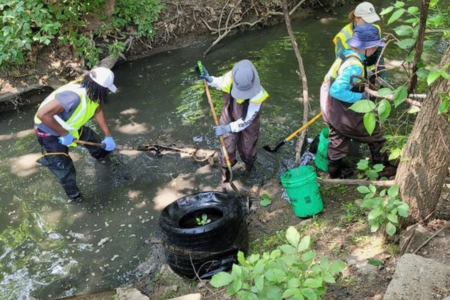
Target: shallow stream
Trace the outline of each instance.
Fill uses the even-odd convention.
[[[115,151],[108,161],[101,163],[91,158],[86,150],[79,146],[71,152],[77,171],[78,183],[83,195],[83,203],[68,203],[63,191],[51,172],[33,162],[40,156],[40,149],[32,130],[32,120],[37,107],[29,107],[17,112],[0,113],[0,299],[52,299],[112,289],[135,278],[135,268],[149,256],[148,238],[158,227],[159,210],[175,199],[191,193],[217,189],[220,178],[218,163],[213,167],[177,153],[166,153],[159,156],[147,151]],[[233,36],[221,41],[204,60],[202,55],[212,41],[197,43],[185,48],[122,64],[114,68],[118,93],[111,95],[111,103],[104,108],[112,133],[118,144],[137,146],[149,143],[163,143],[178,146],[198,147],[204,149],[218,149],[219,142],[212,132],[213,120],[201,81],[197,80],[193,68],[199,59],[212,75],[223,75],[240,59],[251,59],[259,71],[262,84],[271,96],[262,107],[262,128],[259,142],[257,166],[260,172],[256,177],[247,176],[241,164],[235,167],[234,179],[246,188],[277,176],[294,165],[295,148],[293,143],[287,143],[275,155],[262,150],[263,145],[274,146],[301,126],[303,107],[299,100],[302,94],[301,81],[297,72],[298,66],[284,23],[274,27]],[[336,19],[324,14],[307,20],[293,20],[293,25],[307,74],[311,106],[309,120],[319,112],[318,93],[323,77],[334,60],[333,37],[346,23],[346,15],[353,7],[346,6],[339,8]],[[310,126],[308,137],[314,137],[325,126],[321,120]],[[212,91],[216,109],[220,114],[221,100],[220,93]]]

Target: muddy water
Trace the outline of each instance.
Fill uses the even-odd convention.
[[[68,203],[62,189],[48,170],[34,163],[41,153],[31,129],[35,106],[18,112],[0,114],[0,246],[0,299],[51,299],[112,289],[139,276],[135,270],[149,255],[148,237],[158,229],[157,222],[160,209],[175,199],[194,192],[218,189],[219,173],[217,161],[214,167],[194,161],[191,157],[175,153],[156,155],[152,152],[134,151],[115,151],[107,162],[99,162],[92,159],[84,149],[79,147],[71,152],[76,165],[79,186],[83,194],[83,203]],[[297,70],[298,66],[284,25],[234,36],[223,41],[203,60],[202,54],[210,43],[199,43],[186,48],[123,64],[114,69],[119,92],[111,96],[111,103],[104,109],[116,143],[136,146],[151,142],[216,150],[219,144],[212,131],[213,121],[201,82],[196,79],[193,67],[200,58],[211,75],[221,75],[230,69],[235,62],[247,58],[255,62],[263,85],[271,96],[263,107],[257,166],[260,173],[248,176],[241,165],[235,166],[234,179],[244,190],[279,175],[293,164],[295,151],[292,143],[285,145],[274,155],[262,150],[263,145],[274,146],[301,125],[303,106],[298,100],[302,89]],[[324,18],[292,21],[307,74],[311,101],[310,118],[318,113],[318,90],[323,77],[334,58],[331,38],[345,23],[345,15],[352,7],[341,7],[337,19]],[[309,136],[315,136],[325,124],[318,120],[309,130]],[[220,94],[212,90],[217,111],[220,112]]]

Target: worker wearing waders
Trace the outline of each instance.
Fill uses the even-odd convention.
[[[373,54],[378,47],[384,46],[384,41],[380,39],[379,29],[371,24],[363,24],[356,28],[352,37],[347,42],[350,48],[337,58],[325,77],[321,90],[320,103],[324,121],[329,125],[329,130],[328,163],[329,174],[331,178],[348,177],[351,173],[348,168],[343,167],[342,159],[349,153],[351,139],[361,143],[367,143],[371,153],[373,164],[382,163],[386,166],[380,176],[394,176],[396,169],[389,164],[387,153],[380,153],[385,141],[379,122],[370,136],[363,124],[364,114],[348,109],[352,104],[363,99],[369,99],[369,95],[365,91],[363,85],[359,84],[360,79],[353,77],[354,75],[366,78],[367,71],[364,63],[365,59]]]
[[[223,107],[220,119],[220,125],[214,127],[214,132],[216,136],[223,136],[232,167],[236,164],[236,150],[238,151],[241,158],[245,165],[246,171],[251,172],[254,167],[256,159],[256,145],[259,137],[261,108],[262,104],[269,96],[260,83],[260,79],[257,71],[254,65],[248,60],[241,60],[233,67],[231,71],[220,77],[209,76],[205,68],[203,75],[198,72],[200,78],[207,81],[209,86],[213,87],[223,92]],[[225,158],[221,154],[222,170],[222,182],[228,182],[230,178],[230,172],[226,164]]]
[[[380,18],[377,14],[373,5],[368,2],[363,2],[356,6],[356,7],[348,16],[350,23],[344,27],[342,29],[335,37],[333,41],[335,48],[335,55],[337,59],[343,54],[345,50],[350,48],[347,42],[353,35],[355,28],[364,24],[373,24],[379,31],[380,37],[381,39],[381,27],[373,23],[380,21]],[[369,67],[370,71],[386,80],[387,75],[384,66],[384,60],[383,56],[380,57],[383,47],[379,46],[372,55],[366,58],[364,64]],[[379,65],[376,70],[374,68],[379,58]]]
[[[96,146],[85,146],[93,158],[99,159],[104,157],[114,150],[116,146],[112,137],[103,112],[102,106],[109,101],[108,90],[116,93],[116,87],[113,82],[115,77],[112,71],[103,67],[99,67],[92,70],[79,81],[71,82],[59,88],[48,96],[41,104],[34,118],[36,137],[42,148],[43,155],[37,161],[47,167],[57,177],[69,199],[74,200],[81,200],[81,195],[76,183],[76,171],[72,160],[69,155],[69,147],[75,147],[74,139],[104,144],[104,148]],[[106,137],[102,140],[91,128],[84,125],[93,117]]]

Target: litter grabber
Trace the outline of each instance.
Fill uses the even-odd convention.
[[[217,151],[211,150],[205,150],[197,148],[190,148],[186,149],[174,147],[158,145],[154,144],[149,144],[147,145],[137,146],[137,147],[122,145],[116,145],[116,150],[125,150],[148,151],[153,151],[157,154],[161,154],[161,151],[165,150],[183,153],[187,153],[188,155],[192,156],[195,161],[199,162],[203,162],[207,161],[211,166],[215,163],[213,158],[216,152]],[[87,145],[100,147],[104,148],[105,145],[101,143],[96,143],[87,141],[79,140],[74,140],[75,143],[82,145]]]
[[[230,177],[229,179],[229,183],[233,190],[237,193],[239,193],[238,189],[237,188],[232,181],[233,177],[232,176],[232,169],[231,164],[227,150],[225,144],[223,137],[224,136],[220,136],[219,139],[220,140],[222,153],[225,158],[228,170],[229,170]],[[217,125],[218,127],[219,123],[210,94],[209,87],[205,79],[203,79],[205,90],[210,107],[216,127]],[[204,72],[203,67],[201,61],[197,61],[197,66],[199,71],[203,76]]]
[[[275,152],[282,146],[287,142],[288,142],[294,138],[300,133],[307,128],[318,119],[322,116],[322,113],[319,113],[305,124],[282,141],[276,145],[276,147],[272,149],[269,145],[264,146],[263,149],[269,152]]]

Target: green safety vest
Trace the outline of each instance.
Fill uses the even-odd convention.
[[[71,91],[76,93],[80,98],[80,102],[79,104],[69,119],[65,121],[60,118],[59,116],[55,115],[55,119],[62,127],[68,131],[77,139],[79,138],[79,129],[93,117],[99,105],[97,102],[93,101],[87,96],[86,89],[82,87],[79,83],[72,82],[59,88],[50,94],[41,104],[38,111],[47,104],[56,99],[56,95],[62,92],[67,91]],[[37,112],[34,119],[35,124],[41,124],[42,122],[37,116]],[[77,146],[73,142],[70,146]]]
[[[226,93],[231,94],[232,85],[233,81],[232,76],[232,71],[231,71],[224,75],[222,91]],[[249,99],[251,103],[258,104],[260,104],[266,100],[269,96],[269,95],[261,86],[261,91],[255,96]],[[248,99],[235,99],[236,103],[241,104]]]

